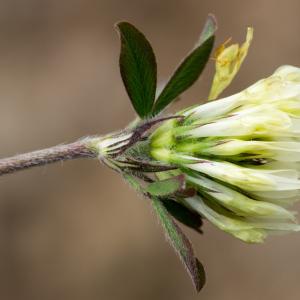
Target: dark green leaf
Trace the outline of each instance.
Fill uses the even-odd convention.
[[[133,106],[138,115],[142,118],[147,117],[151,112],[155,98],[157,75],[157,68],[155,56],[152,48],[149,42],[141,32],[128,22],[121,22],[117,24],[117,28],[119,29],[121,41],[121,50],[119,62],[122,79]]]
[[[152,199],[152,203],[155,211],[159,217],[160,221],[171,244],[180,257],[182,261],[186,267],[192,279],[194,285],[197,291],[201,290],[205,283],[205,274],[204,269],[201,263],[197,259],[194,255],[191,243],[188,239],[184,234],[180,228],[175,222],[166,209],[161,201],[157,198],[153,197]]]
[[[153,196],[157,196],[162,197],[171,195],[183,189],[184,189],[185,181],[184,175],[179,175],[174,177],[167,179],[151,183],[147,186],[146,191]]]
[[[202,233],[201,226],[202,228],[202,219],[200,215],[199,214],[192,211],[187,208],[179,203],[170,199],[163,199],[162,202],[165,207],[168,211],[175,219],[200,233]]]
[[[158,97],[154,105],[153,112],[152,114],[155,115],[161,111],[180,95],[180,94],[186,90],[198,79],[202,72],[210,56],[213,47],[214,41],[214,34],[216,27],[213,17],[209,16],[201,35],[198,43],[194,49],[183,61],[179,66],[171,77],[167,84]]]

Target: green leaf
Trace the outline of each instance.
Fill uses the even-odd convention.
[[[194,255],[191,243],[188,239],[184,234],[180,228],[175,222],[166,209],[161,201],[157,198],[153,196],[152,201],[153,207],[159,218],[167,236],[171,244],[179,256],[186,267],[195,287],[198,292],[201,290],[205,283],[205,273],[204,269],[202,265]]]
[[[149,42],[141,32],[128,22],[119,22],[117,26],[120,33],[121,43],[121,50],[119,62],[121,75],[124,84],[130,99],[135,110],[140,117],[143,118],[147,117],[151,112],[155,98],[157,75],[157,68],[155,56],[152,48]]]
[[[174,194],[179,191],[184,189],[185,185],[185,180],[184,175],[180,175],[167,179],[151,183],[147,186],[146,191],[147,192],[153,196],[164,197],[164,196],[168,196]]]
[[[201,228],[203,223],[202,218],[199,214],[192,211],[187,208],[179,203],[171,199],[163,199],[161,200],[164,206],[167,210],[176,220],[193,229],[199,233],[203,233],[202,232]]]
[[[162,111],[166,107],[182,93],[186,90],[198,79],[202,72],[210,56],[213,47],[214,41],[214,33],[216,29],[216,25],[215,20],[212,16],[209,16],[200,37],[199,41],[196,46],[191,52],[183,61],[176,70],[158,97],[154,105],[152,114],[155,115]]]

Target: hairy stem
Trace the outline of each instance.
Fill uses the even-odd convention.
[[[0,159],[0,176],[22,170],[37,166],[40,166],[61,161],[70,160],[80,158],[93,158],[97,157],[97,153],[92,146],[93,142],[97,141],[97,138],[87,138],[68,144],[60,145],[40,150],[18,155],[13,156],[8,158]]]

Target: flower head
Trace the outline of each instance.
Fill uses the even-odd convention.
[[[185,118],[168,120],[159,127],[151,136],[151,156],[159,161],[175,165],[181,173],[186,174],[186,183],[197,191],[193,197],[181,199],[183,204],[198,212],[219,228],[246,242],[261,242],[271,232],[300,231],[300,226],[296,224],[294,213],[286,209],[290,204],[294,203],[299,195],[300,184],[299,175],[300,149],[300,69],[292,66],[283,66],[268,78],[259,81],[245,90],[232,96],[188,109],[177,114]]]

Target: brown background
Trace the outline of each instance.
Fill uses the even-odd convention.
[[[147,201],[140,198],[114,173],[92,159],[53,165],[0,178],[0,300],[97,299],[111,300],[122,299],[186,299],[224,300],[281,299],[297,300],[300,296],[300,234],[271,238],[263,245],[246,245],[206,224],[204,237],[185,229],[194,243],[195,250],[206,267],[208,283],[200,295],[196,294],[182,266],[166,242]],[[218,40],[219,44],[231,35],[235,41],[243,41],[248,24],[255,26],[255,39],[249,55],[238,76],[226,94],[237,91],[262,77],[267,76],[282,64],[300,65],[300,0],[270,1],[164,0],[56,0],[0,0],[0,153],[2,157],[73,140],[85,135],[106,133],[126,125],[134,116],[119,76],[118,65],[119,40],[112,26],[116,21],[126,19],[137,25],[153,43],[158,58],[160,79],[165,79],[196,40],[208,12],[216,13],[219,21]],[[203,101],[207,95],[213,69],[211,64],[202,78],[184,97],[177,107]]]

